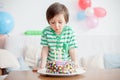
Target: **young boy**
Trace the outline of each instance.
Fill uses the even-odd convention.
[[[71,27],[66,25],[68,23],[69,19],[69,14],[68,10],[65,5],[64,5],[60,3],[56,2],[54,3],[48,7],[47,11],[46,12],[46,16],[47,20],[50,25],[51,26],[46,27],[43,31],[43,33],[41,39],[41,45],[43,45],[43,47],[41,53],[41,59],[40,68],[45,68],[47,60],[48,61],[71,61],[75,62],[76,65],[78,65],[76,54],[75,48],[77,48],[76,39],[75,40],[75,35]]]

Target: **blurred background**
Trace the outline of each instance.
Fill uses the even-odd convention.
[[[46,18],[46,10],[50,4],[51,4],[54,2],[60,2],[66,5],[66,6],[69,10],[70,15],[70,19],[68,25],[72,27],[73,27],[74,30],[76,34],[78,40],[78,44],[79,48],[78,47],[79,52],[81,55],[86,53],[87,54],[94,54],[102,52],[106,53],[110,53],[114,52],[115,53],[119,53],[120,51],[120,47],[119,43],[120,39],[120,15],[119,17],[120,11],[119,7],[120,1],[118,0],[83,0],[86,1],[92,1],[84,6],[80,0],[0,0],[0,11],[4,11],[8,13],[13,17],[14,21],[14,26],[8,34],[11,36],[16,36],[23,35],[25,31],[30,30],[44,30],[42,29],[49,25],[48,24]],[[96,15],[95,13],[96,11]]]

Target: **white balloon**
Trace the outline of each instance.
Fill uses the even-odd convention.
[[[86,7],[85,14],[88,16],[93,16],[94,15],[94,11],[93,8],[89,7],[87,9]]]

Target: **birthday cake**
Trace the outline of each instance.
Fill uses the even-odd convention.
[[[74,62],[68,61],[49,61],[48,63],[47,61],[46,69],[47,67],[46,72],[48,73],[61,74],[71,74],[76,72],[75,67],[75,66]]]

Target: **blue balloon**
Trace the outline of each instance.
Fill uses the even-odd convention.
[[[12,16],[12,15],[7,12],[2,12],[1,10],[0,15],[0,34],[7,34],[13,29],[14,25],[14,20]]]
[[[85,11],[79,11],[77,14],[77,18],[78,20],[82,20],[86,18],[88,16],[85,15]]]

